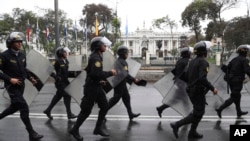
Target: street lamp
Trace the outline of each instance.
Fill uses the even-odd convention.
[[[180,48],[182,48],[186,46],[186,42],[187,36],[183,34],[183,35],[180,36]]]

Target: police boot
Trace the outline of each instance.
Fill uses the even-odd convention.
[[[96,126],[93,132],[94,135],[100,135],[106,137],[107,137],[110,135],[100,127],[102,127],[103,120],[105,117],[99,115],[98,118],[97,123],[96,121]]]
[[[193,114],[189,114],[188,116],[174,123],[170,123],[170,125],[172,128],[174,134],[177,139],[178,137],[178,131],[179,127],[183,126],[183,125],[191,123],[195,120],[193,116]]]
[[[51,116],[51,112],[48,110],[46,110],[42,113],[46,114],[46,116],[51,120],[54,118]]]
[[[164,104],[160,105],[162,106],[156,107],[156,109],[160,118],[162,118],[162,114],[163,110],[169,107],[168,105]]]
[[[219,118],[222,118],[222,115],[221,114],[223,110],[224,109],[233,103],[233,100],[230,98],[224,102],[218,109],[215,109]]]
[[[197,130],[196,130],[199,123],[200,122],[194,122],[196,123],[192,123],[190,131],[189,130],[188,138],[199,139],[199,138],[203,138],[203,135],[198,133]]]
[[[203,138],[203,135],[198,133],[197,131],[191,131],[193,132],[190,131],[188,135],[189,140],[190,139],[193,138],[194,139],[198,139]]]
[[[73,119],[77,117],[78,116],[72,113],[69,114],[66,115],[68,115],[68,119]]]
[[[176,138],[178,138],[178,133],[179,127],[175,124],[177,123],[170,123],[170,125]]]
[[[78,129],[74,126],[70,131],[69,129],[69,133],[78,141],[83,141],[83,137],[79,134],[79,129]]]
[[[132,113],[130,114],[129,115],[129,119],[132,120],[134,119],[132,118],[135,118],[141,115],[141,113],[137,113],[137,114]]]
[[[248,111],[242,111],[240,105],[240,98],[236,99],[235,99],[234,103],[235,103],[237,113],[237,117],[242,117],[240,116],[244,115],[248,114]]]
[[[110,135],[100,127],[96,127],[93,132],[94,135],[100,135],[104,137],[108,137]]]
[[[239,111],[241,112],[237,112],[237,116],[240,117],[244,115],[248,114],[248,111]]]
[[[38,140],[44,137],[43,136],[43,135],[38,134],[38,133],[33,130],[34,131],[28,131],[29,133],[29,139],[32,140]]]

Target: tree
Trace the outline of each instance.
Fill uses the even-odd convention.
[[[98,31],[101,35],[104,35],[106,30],[111,23],[111,21],[114,17],[114,14],[112,13],[112,9],[108,8],[106,5],[102,4],[96,4],[92,3],[94,4],[86,4],[83,9],[82,12],[83,15],[87,16],[87,27],[90,32],[89,35],[90,39],[91,38],[95,36],[94,33],[95,27],[96,13],[97,15],[98,20],[99,24]]]
[[[23,9],[18,8],[14,8],[11,14],[3,13],[5,14],[0,15],[0,38],[3,42],[6,38],[6,37],[10,32],[15,31],[19,31],[25,33],[27,28],[28,21],[31,28],[31,42],[33,42],[32,39],[36,36],[37,20],[39,23],[39,28],[41,32],[39,32],[39,37],[40,43],[44,49],[48,52],[55,52],[55,47],[54,42],[53,42],[55,38],[54,27],[54,17],[55,13],[53,10],[49,9],[44,9],[44,12],[38,13],[42,15],[39,16],[35,13],[31,11],[27,11]],[[60,37],[63,38],[63,34],[64,24],[66,20],[69,24],[69,27],[73,26],[72,25],[72,20],[66,18],[66,14],[63,10],[59,10],[59,21]],[[50,32],[50,38],[51,36],[49,43],[48,42],[45,35],[46,24],[50,25],[49,26]],[[28,45],[24,43],[24,48],[27,49]],[[73,30],[71,27],[71,31],[73,32]]]
[[[199,41],[199,37],[201,33],[201,27],[200,22],[205,20],[206,19],[207,19],[208,12],[207,3],[208,5],[207,1],[195,1],[186,7],[186,8],[182,13],[182,26],[187,27],[189,27],[191,31],[194,31],[196,39],[196,42]]]
[[[230,23],[229,22],[225,31],[224,38],[226,45],[227,50],[235,49],[237,47],[242,44],[250,44],[250,19],[247,17],[235,17]]]
[[[177,23],[173,20],[170,19],[168,15],[165,15],[167,16],[158,19],[154,19],[153,22],[153,27],[155,27],[162,30],[165,30],[165,28],[170,28],[170,32],[172,40],[173,40],[173,28],[177,28]]]

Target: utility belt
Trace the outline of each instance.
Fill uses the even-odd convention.
[[[205,86],[201,85],[194,85],[190,87],[189,85],[186,90],[188,94],[195,92],[200,93],[207,94],[205,93],[207,89]]]

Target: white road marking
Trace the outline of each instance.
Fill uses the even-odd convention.
[[[134,119],[138,121],[164,121],[162,120],[169,121],[174,121],[184,118],[181,116],[162,116],[162,118],[159,118],[159,116],[142,115]],[[222,119],[219,120],[223,121],[250,121],[250,116],[243,116],[242,118],[238,118],[235,116],[223,116]],[[109,120],[125,120],[123,121],[129,120],[128,115],[106,115],[106,118]],[[30,113],[29,117],[35,119],[46,119],[48,118],[45,114],[41,113]],[[218,116],[203,116],[202,122],[203,121],[218,121],[219,119]],[[52,115],[54,119],[67,119],[67,114],[50,114]],[[98,115],[90,115],[87,120],[97,120]],[[20,114],[18,113],[16,113],[12,115],[7,116],[10,118],[19,118],[20,116]]]

